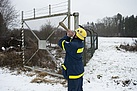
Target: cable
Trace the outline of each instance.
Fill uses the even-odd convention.
[[[52,6],[57,6],[61,4],[67,3],[69,1],[65,1],[57,4],[53,4]]]
[[[62,12],[68,9],[60,9],[62,10],[57,10],[51,13],[53,13]]]

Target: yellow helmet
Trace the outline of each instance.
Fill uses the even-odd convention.
[[[84,38],[88,37],[87,36],[87,31],[86,33],[85,29],[81,28],[79,28],[75,30],[76,34],[76,35],[79,39],[84,40]]]

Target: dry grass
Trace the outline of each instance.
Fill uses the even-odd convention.
[[[22,55],[16,54],[17,53],[13,51],[13,52],[0,53],[0,66],[3,67],[5,66],[13,68],[20,67],[24,66],[23,65],[22,59],[21,56]]]
[[[117,45],[116,49],[119,50],[124,49],[126,51],[133,51],[133,52],[137,51],[137,40],[135,40],[135,41],[132,45],[128,44],[122,44],[118,47]]]
[[[36,76],[38,77],[42,77],[43,78],[48,75],[46,72],[41,72]]]

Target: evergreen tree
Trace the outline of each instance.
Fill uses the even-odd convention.
[[[88,27],[90,26],[94,28],[92,29],[95,29],[99,36],[117,36],[132,37],[137,37],[137,16],[135,17],[133,16],[135,15],[133,15],[129,17],[127,16],[128,17],[123,17],[122,15],[118,13],[118,14],[112,17],[106,17],[100,20],[98,20],[98,22],[94,24],[92,21],[92,23],[88,23],[88,24],[84,26],[88,26]]]
[[[121,36],[122,28],[122,15],[118,13],[117,16],[117,23],[118,31],[118,35]]]
[[[137,15],[135,18],[135,29],[134,34],[135,32],[135,37],[137,37]]]

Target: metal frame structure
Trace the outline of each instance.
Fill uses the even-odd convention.
[[[39,44],[42,42],[46,43],[48,39],[52,36],[55,31],[54,31],[50,34],[46,40],[40,40],[34,32],[35,31],[32,31],[28,24],[27,25],[26,21],[36,20],[46,18],[48,18],[60,16],[67,16],[60,22],[64,22],[68,17],[68,27],[70,30],[71,22],[70,24],[71,20],[71,16],[75,17],[74,18],[74,29],[78,28],[79,24],[79,14],[80,13],[76,12],[72,14],[71,14],[70,10],[71,12],[70,5],[70,0],[68,0],[68,5],[66,6],[68,6],[67,10],[68,8],[67,12],[58,13],[54,14],[51,13],[51,5],[49,5],[49,14],[47,15],[36,17],[36,13],[35,8],[33,12],[33,17],[29,18],[25,18],[24,20],[24,13],[22,10],[22,24],[21,28],[22,32],[22,55],[23,63],[24,65],[28,63],[35,55],[39,50],[40,49]],[[33,54],[26,62],[25,58],[25,52],[24,54],[25,50],[25,46],[24,42],[25,42],[24,28],[24,24],[26,25],[31,32],[36,38],[38,41],[38,48]],[[92,45],[94,45],[95,43],[95,39],[94,41],[93,37],[94,39],[93,35],[94,37],[93,33],[94,34],[92,31],[88,30],[86,31],[89,31],[91,36],[89,37],[91,37],[91,47],[93,47]],[[41,48],[47,50],[48,53],[50,54],[51,54],[52,60],[55,61],[55,59],[51,53],[49,51],[49,50],[44,47]],[[84,63],[85,65],[86,63],[86,53],[84,50],[84,56],[83,54],[84,58],[83,56],[84,60],[83,59]],[[59,77],[59,75],[57,74],[54,75]],[[97,40],[96,44],[97,43],[96,45],[97,47],[98,42]],[[23,66],[29,68],[31,67],[25,66]],[[93,49],[95,50],[95,46]],[[58,24],[57,29],[59,26]],[[90,54],[93,55],[93,54],[94,53]],[[61,75],[60,77],[62,77]]]
[[[54,14],[51,14],[51,5],[49,5],[49,14],[47,15],[36,17],[36,13],[35,8],[32,13],[33,13],[33,17],[27,18],[24,19],[24,13],[22,10],[22,28],[21,26],[22,34],[22,47],[23,53],[22,54],[23,64],[27,64],[35,55],[38,51],[39,50],[39,46],[38,48],[29,59],[30,60],[25,61],[25,55],[24,50],[25,52],[25,46],[24,41],[25,43],[24,39],[25,41],[24,28],[24,23],[26,25],[31,32],[36,38],[38,41],[39,44],[41,41],[37,36],[31,29],[27,23],[25,22],[27,21],[36,20],[45,18],[49,18],[53,17],[62,16],[66,15],[66,17],[64,17],[64,19],[60,22],[64,22],[68,17],[68,28],[70,29],[71,24],[70,23],[71,16],[74,16],[74,24],[75,22],[74,26],[75,30],[78,26],[79,22],[78,23],[79,17],[79,13],[78,12],[71,14],[70,11],[70,0],[68,0],[68,6],[67,10],[68,8],[67,12],[58,13]],[[48,37],[45,41],[45,44],[46,42],[52,35],[55,31],[53,31]],[[51,56],[53,61],[55,61],[55,58],[52,56]],[[49,50],[45,48],[46,49],[48,53],[52,55],[49,51]],[[59,26],[58,24],[57,29]],[[43,39],[42,41],[44,41]]]

